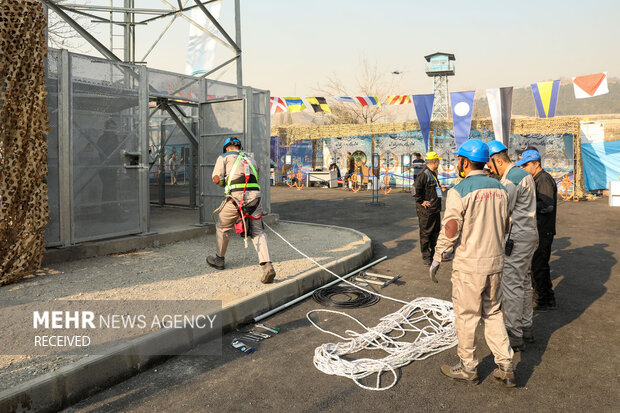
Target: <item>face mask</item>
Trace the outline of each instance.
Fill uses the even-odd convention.
[[[459,175],[461,178],[465,178],[466,177],[464,172],[463,170],[463,166],[464,158],[460,158],[459,163],[457,167]]]

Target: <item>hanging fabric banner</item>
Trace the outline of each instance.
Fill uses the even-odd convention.
[[[186,74],[195,75],[205,73],[214,68],[215,56],[216,40],[208,33],[192,24],[189,24],[189,36],[187,49],[186,68]],[[197,23],[200,27],[204,27],[211,32],[217,31],[215,26],[199,8],[194,8],[191,12],[191,19]],[[220,19],[221,9],[221,1],[217,3],[205,6],[217,21]]]
[[[326,101],[325,97],[307,97],[306,99],[313,109],[315,113],[318,112],[332,113]]]
[[[287,112],[288,110],[286,102],[281,98],[279,97],[270,97],[270,109],[271,115],[273,115],[277,113]]]
[[[556,80],[555,81],[539,82],[530,85],[535,102],[539,118],[549,118],[555,116],[559,92],[560,80]]]
[[[456,146],[457,151],[463,143],[468,140],[471,127],[471,120],[472,116],[475,91],[466,91],[462,92],[451,92],[450,95],[453,118],[453,127]]]
[[[412,95],[414,106],[415,106],[416,114],[425,145],[425,149],[427,152],[429,148],[430,130],[430,125],[431,121],[433,104],[434,100],[434,94],[425,94],[421,95]]]
[[[512,105],[513,87],[502,87],[504,88],[486,89],[487,98],[495,135],[495,139],[502,142],[505,146],[509,147],[509,139],[511,131],[511,111]]]
[[[289,113],[290,112],[299,112],[303,111],[306,107],[303,101],[300,97],[283,97],[284,100],[288,108]]]
[[[574,77],[572,79],[574,90],[575,98],[578,99],[588,98],[609,93],[607,79],[607,75],[606,71],[601,73]]]

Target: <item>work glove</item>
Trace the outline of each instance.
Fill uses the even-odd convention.
[[[225,179],[222,177],[220,177],[218,184],[219,186],[224,187],[226,183],[225,184]]]
[[[434,283],[438,283],[438,281],[436,277],[436,275],[438,271],[440,266],[440,262],[438,261],[433,260],[433,261],[429,269],[429,275],[431,279]]]

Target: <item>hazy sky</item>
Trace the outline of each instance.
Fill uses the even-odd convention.
[[[445,0],[441,1],[393,0],[376,1],[358,0],[320,0],[304,1],[282,0],[241,0],[241,7],[244,84],[259,88],[271,90],[273,96],[308,96],[316,94],[315,87],[334,75],[354,86],[360,58],[365,58],[387,74],[395,70],[401,71],[400,88],[392,93],[428,93],[432,91],[432,80],[424,74],[425,55],[438,51],[455,53],[456,75],[450,79],[450,91],[508,86],[523,86],[533,82],[605,71],[612,77],[620,77],[620,54],[617,49],[620,38],[620,0],[537,0]],[[148,61],[149,66],[183,72],[185,64],[188,23],[178,19]],[[138,59],[142,55],[167,21],[138,29]],[[224,0],[222,22],[234,37],[232,0]],[[166,7],[158,0],[136,0],[136,7]],[[221,62],[233,56],[226,49],[218,47],[217,61]],[[234,65],[222,80],[233,81]],[[96,28],[106,41],[110,34],[100,27]]]

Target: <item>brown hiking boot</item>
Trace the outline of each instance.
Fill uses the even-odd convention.
[[[530,327],[523,327],[523,340],[527,343],[534,343],[535,341],[535,339],[532,326],[528,326]]]
[[[217,254],[214,256],[209,256],[206,258],[206,262],[211,266],[219,270],[223,270],[225,267],[225,260],[223,257],[219,257]]]
[[[524,341],[523,337],[519,337],[513,334],[511,331],[507,330],[508,335],[509,339],[510,345],[515,352],[520,351],[524,351],[526,347]]]
[[[263,275],[261,279],[262,284],[267,284],[272,283],[276,275],[276,273],[273,267],[271,262],[267,262],[267,263],[260,264],[263,270]]]
[[[462,362],[458,361],[460,362],[453,366],[446,365],[442,365],[440,371],[446,376],[459,381],[463,381],[470,384],[477,385],[478,383],[478,376],[476,370],[467,370],[462,364]]]
[[[493,377],[505,387],[515,387],[516,383],[515,375],[512,366],[508,365],[509,366],[498,366],[493,372]]]

